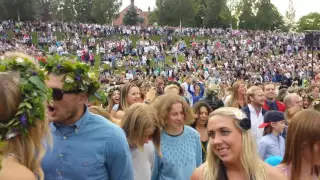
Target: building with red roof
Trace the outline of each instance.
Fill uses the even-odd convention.
[[[122,25],[123,25],[123,20],[124,16],[127,12],[131,6],[135,6],[134,7],[139,15],[139,17],[144,19],[144,21],[143,25],[147,25],[149,24],[149,20],[148,18],[150,13],[150,9],[149,7],[149,11],[143,11],[134,5],[134,0],[131,0],[131,4],[129,5],[119,13],[119,17],[113,21],[113,25],[117,26]]]

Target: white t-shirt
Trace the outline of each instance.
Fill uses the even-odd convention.
[[[143,151],[138,148],[130,148],[131,152],[132,159],[133,163],[134,175],[134,179],[137,180],[150,180],[152,175],[152,171],[154,166],[155,156],[155,149],[153,144],[152,141],[149,141],[149,143],[144,145]]]

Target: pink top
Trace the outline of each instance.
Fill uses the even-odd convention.
[[[286,167],[280,166],[282,167],[277,167],[278,169],[288,177],[290,177],[290,171],[287,169],[289,169],[287,165]],[[315,174],[312,179],[313,180],[320,180],[320,177],[317,177]],[[305,178],[301,178],[299,179],[303,179]]]

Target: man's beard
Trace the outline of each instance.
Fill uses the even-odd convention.
[[[72,111],[69,111],[63,115],[62,115],[60,120],[57,120],[62,124],[67,123],[71,120],[73,120],[73,118],[77,116],[77,109],[73,109]]]

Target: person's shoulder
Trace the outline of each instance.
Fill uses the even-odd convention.
[[[90,120],[89,122],[101,125],[102,126],[118,127],[117,125],[110,120],[100,115],[92,113],[90,113]]]
[[[120,110],[119,109],[116,113],[116,117],[120,119],[124,116],[124,111]]]
[[[195,169],[190,179],[191,180],[200,180],[201,179],[201,175],[204,168],[205,164],[202,164],[202,165]]]
[[[101,129],[105,130],[105,133],[103,134],[122,134],[124,133],[122,129],[116,124],[102,116],[95,114],[91,113],[91,117],[90,123],[94,123],[97,127],[98,125],[100,130]]]
[[[197,137],[200,137],[200,135],[197,130],[196,130],[193,128],[189,126],[187,126],[185,125],[184,127],[187,134]]]
[[[279,168],[273,167],[268,164],[263,162],[263,166],[265,167],[266,173],[269,180],[281,180],[286,179],[286,176],[281,172]]]
[[[12,164],[7,168],[5,168],[1,169],[0,174],[0,179],[7,180],[37,180],[37,178],[34,174],[34,173],[24,166],[23,166],[19,164],[15,163],[16,164]],[[18,172],[20,173],[17,173]]]
[[[264,137],[263,135],[257,143],[258,143],[258,146],[266,146],[271,143],[269,143],[270,141],[270,139],[266,134]]]

